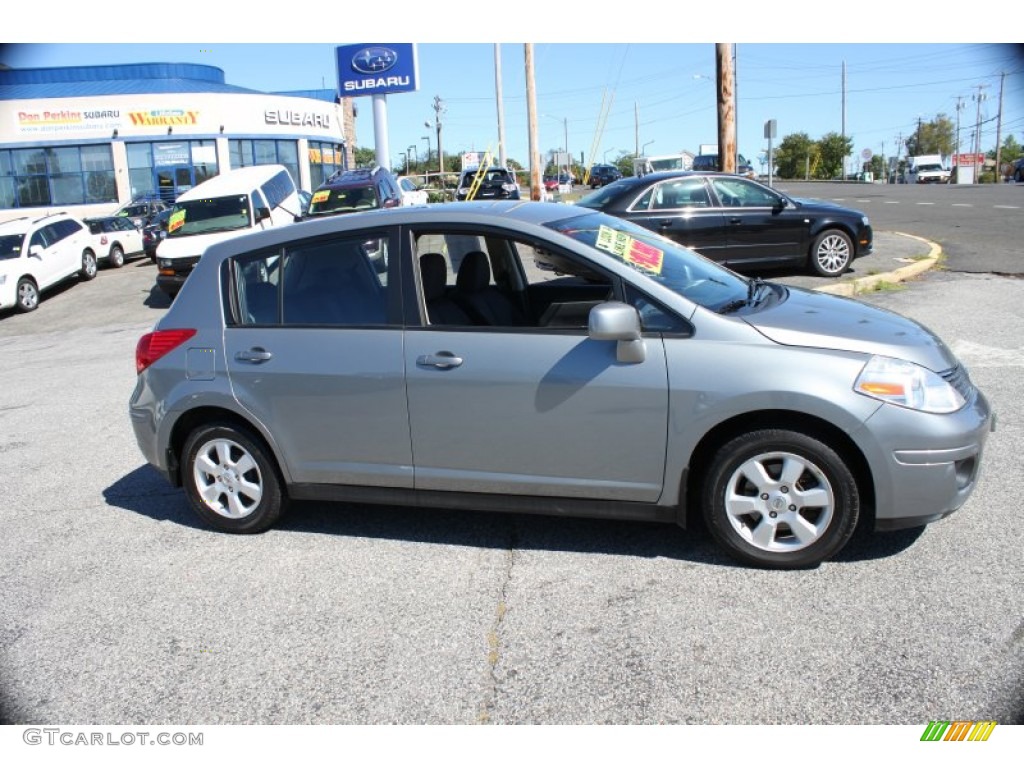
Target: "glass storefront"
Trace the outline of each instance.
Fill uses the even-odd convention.
[[[169,202],[188,189],[218,174],[219,170],[215,141],[211,140],[189,140],[134,143],[126,145],[132,198],[158,197]]]
[[[345,169],[345,155],[343,145],[329,143],[310,141],[308,151],[311,182],[311,189],[315,190],[329,178],[333,173]]]
[[[20,208],[117,202],[117,195],[112,152],[109,145],[92,145],[0,150],[0,208]]]
[[[279,164],[286,167],[298,186],[300,178],[297,141],[291,140],[255,139],[234,139],[229,142],[230,160],[231,169],[258,165]]]

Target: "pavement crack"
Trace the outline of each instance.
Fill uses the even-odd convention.
[[[509,607],[508,603],[513,571],[518,556],[518,538],[514,522],[510,530],[508,547],[504,554],[505,560],[492,623],[486,637],[487,645],[486,667],[483,696],[478,712],[477,719],[478,724],[488,724],[492,722],[492,714],[495,704],[499,683],[497,668],[501,660],[502,646],[502,632]]]

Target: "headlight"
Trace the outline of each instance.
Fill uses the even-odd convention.
[[[869,226],[870,224],[869,217],[865,215],[861,219],[864,226]]]
[[[935,372],[908,361],[874,355],[863,368],[854,385],[854,390],[861,394],[893,404],[930,413],[951,413],[963,407],[966,402],[959,392]]]
[[[159,257],[157,262],[159,268],[173,268],[173,262],[169,259],[161,259]]]

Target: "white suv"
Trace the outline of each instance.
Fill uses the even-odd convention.
[[[37,217],[25,217],[0,224],[0,311],[13,307],[22,312],[32,311],[38,307],[40,292],[77,274],[84,280],[92,280],[97,274],[96,256],[91,248],[90,234],[81,221],[63,213]]]

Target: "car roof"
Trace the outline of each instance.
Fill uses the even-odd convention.
[[[272,178],[282,171],[288,172],[284,165],[258,165],[228,170],[193,187],[178,197],[178,202],[186,202],[197,199],[235,193],[241,189],[246,192]]]
[[[338,189],[365,186],[368,182],[372,182],[375,176],[388,173],[385,168],[379,167],[372,168],[359,168],[336,172],[319,186],[317,190],[332,189]]]
[[[66,212],[59,212],[35,217],[27,216],[9,220],[0,224],[0,234],[14,234],[23,233],[33,227],[46,223],[48,219],[53,219],[70,218]]]
[[[500,201],[470,201],[444,206],[411,206],[349,213],[338,216],[325,216],[253,233],[237,236],[211,246],[204,254],[204,259],[214,260],[257,249],[279,246],[288,242],[377,226],[386,227],[399,225],[424,226],[454,224],[505,227],[538,226],[578,216],[590,216],[596,212],[591,209],[555,203],[504,200]]]

